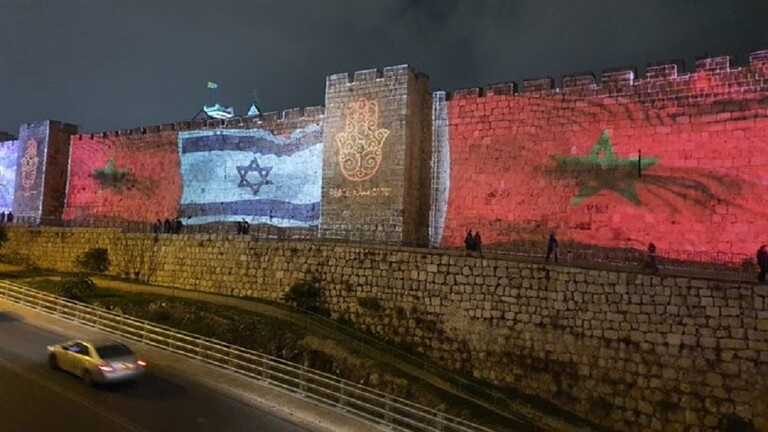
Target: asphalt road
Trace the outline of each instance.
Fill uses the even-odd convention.
[[[11,312],[0,312],[0,432],[91,432],[95,431],[208,432],[235,432],[239,431],[294,432],[310,430],[242,402],[208,387],[174,368],[150,362],[148,374],[136,383],[105,387],[89,388],[73,375],[49,369],[46,362],[46,346],[71,338],[39,327]]]

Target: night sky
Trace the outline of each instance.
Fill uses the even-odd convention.
[[[641,77],[648,62],[683,59],[689,71],[698,56],[732,54],[740,66],[748,61],[748,52],[768,49],[768,1],[736,0],[533,0],[529,1],[433,0],[329,0],[219,1],[171,0],[123,1],[113,0],[0,0],[0,130],[16,134],[21,123],[51,119],[79,125],[82,132],[96,132],[190,120],[211,99],[206,81],[218,82],[214,100],[226,106],[234,106],[237,115],[246,114],[255,89],[263,112],[324,104],[325,75],[406,63],[430,76],[431,88],[449,90],[549,76],[559,79],[565,74],[627,66],[637,66]]]

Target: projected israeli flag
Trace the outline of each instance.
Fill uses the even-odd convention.
[[[294,131],[289,136],[279,136],[265,130],[220,129],[221,130],[179,132],[179,143],[183,189],[181,201],[181,218],[189,218],[188,223],[195,224],[222,221],[238,221],[244,219],[252,223],[265,223],[286,227],[303,227],[315,225],[319,223],[323,156],[322,127],[317,123]]]

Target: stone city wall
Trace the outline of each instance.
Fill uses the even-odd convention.
[[[467,230],[481,231],[485,245],[515,247],[527,240],[543,241],[554,231],[558,238],[586,246],[643,250],[652,241],[661,249],[739,254],[739,261],[754,254],[768,228],[768,215],[762,196],[768,182],[768,110],[768,50],[753,53],[748,64],[736,67],[728,56],[700,59],[688,74],[677,64],[648,65],[644,76],[638,76],[634,69],[604,70],[598,83],[592,74],[566,75],[557,89],[552,78],[524,81],[519,90],[514,82],[435,95],[443,100],[433,117],[435,137],[442,137],[444,155],[435,166],[434,183],[450,191],[445,197],[442,222],[442,246],[461,246]],[[757,238],[754,243],[743,240]]]
[[[323,107],[309,107],[266,113],[258,117],[241,117],[225,120],[185,122],[72,136],[68,175],[54,177],[56,182],[67,186],[66,203],[62,218],[66,221],[84,219],[151,223],[158,219],[187,217],[183,204],[197,204],[187,190],[187,202],[184,202],[184,189],[191,180],[188,175],[195,167],[186,165],[180,135],[200,134],[199,141],[209,137],[211,150],[227,154],[229,165],[218,168],[211,157],[211,165],[198,167],[208,175],[204,180],[211,181],[214,175],[211,171],[227,171],[220,176],[226,177],[236,190],[238,184],[237,159],[232,155],[233,151],[264,153],[264,149],[252,144],[260,138],[265,141],[282,139],[287,142],[292,132],[313,125],[322,131]],[[238,134],[223,148],[216,147],[215,136]],[[214,197],[216,202],[232,200],[233,190],[227,190]],[[309,185],[319,183],[320,173],[304,182]],[[253,216],[244,211],[231,216],[245,217]],[[220,221],[231,215],[217,215]],[[321,131],[315,141],[321,142]],[[69,182],[61,182],[62,177]]]
[[[2,254],[42,268],[70,271],[76,255],[93,247],[107,247],[113,263],[109,273],[138,278],[155,284],[239,296],[278,300],[293,284],[316,278],[334,318],[347,318],[359,328],[396,343],[407,343],[448,369],[473,375],[480,380],[539,396],[615,430],[716,430],[729,422],[749,422],[759,430],[768,430],[768,310],[768,287],[749,284],[520,263],[498,258],[478,258],[450,251],[252,239],[246,236],[125,234],[108,230],[11,227]]]

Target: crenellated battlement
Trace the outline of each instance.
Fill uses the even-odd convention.
[[[402,65],[390,66],[383,69],[369,69],[357,71],[351,73],[340,73],[329,75],[326,80],[327,88],[331,87],[343,85],[362,84],[374,82],[378,80],[385,80],[393,78],[407,72],[416,73],[410,66],[404,64]]]
[[[734,67],[734,57],[728,55],[710,56],[696,59],[694,71],[686,74],[682,61],[667,61],[647,64],[644,78],[640,77],[635,66],[618,67],[601,70],[599,82],[593,72],[584,72],[562,75],[559,88],[552,77],[546,77],[523,80],[519,87],[513,82],[461,89],[447,93],[447,100],[502,95],[549,95],[560,94],[587,97],[626,96],[640,99],[659,88],[673,88],[677,95],[698,92],[692,82],[705,76],[716,81],[727,83],[729,88],[750,86],[750,74],[768,78],[768,49],[751,53],[749,57],[749,64],[742,67]]]
[[[646,67],[646,79],[651,80],[674,78],[678,76],[678,74],[684,72],[684,62],[680,59],[675,61],[665,61],[653,63],[649,63]]]
[[[14,141],[18,139],[19,138],[15,135],[4,131],[0,131],[0,142]]]
[[[557,90],[555,87],[554,79],[550,77],[543,77],[545,78],[531,79],[523,80],[521,90],[522,93],[541,93],[556,92]]]
[[[41,127],[47,127],[53,130],[62,130],[71,132],[78,130],[79,126],[74,124],[59,121],[55,120],[41,120],[43,121],[31,122],[23,124],[23,128],[31,129]]]
[[[702,57],[695,60],[695,72],[722,72],[729,71],[731,63],[734,58],[733,56],[719,56],[715,57]]]
[[[562,88],[564,92],[574,89],[590,89],[596,87],[596,79],[594,73],[590,72],[583,72],[577,73],[563,75],[562,80]]]
[[[214,119],[189,121],[123,129],[76,135],[72,137],[77,140],[81,140],[85,137],[92,139],[99,136],[103,138],[153,134],[172,132],[227,128],[241,128],[248,129],[252,128],[275,127],[288,122],[322,120],[326,108],[322,106],[310,106],[263,113],[257,116],[248,117],[248,116],[235,117],[228,119]]]
[[[485,92],[490,95],[509,95],[513,94],[517,92],[517,84],[513,82],[503,82],[505,83],[500,83],[492,84],[485,87]]]

